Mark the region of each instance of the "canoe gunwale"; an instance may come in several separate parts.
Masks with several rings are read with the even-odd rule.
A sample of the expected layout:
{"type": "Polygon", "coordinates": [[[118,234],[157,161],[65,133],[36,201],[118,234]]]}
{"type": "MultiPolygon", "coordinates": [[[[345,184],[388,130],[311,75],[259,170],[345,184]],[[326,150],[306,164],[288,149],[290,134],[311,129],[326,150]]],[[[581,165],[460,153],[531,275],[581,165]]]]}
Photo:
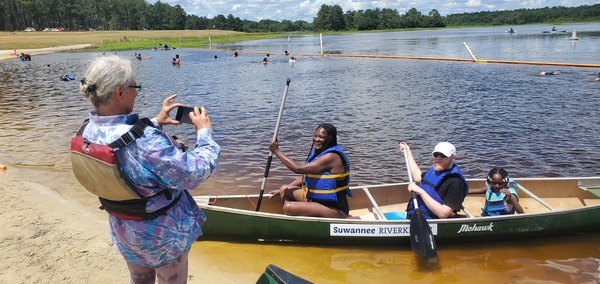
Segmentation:
{"type": "MultiPolygon", "coordinates": [[[[193,196],[208,218],[202,229],[205,233],[202,238],[246,242],[264,242],[331,245],[341,244],[352,245],[400,245],[409,243],[409,237],[404,234],[368,236],[362,235],[342,236],[332,233],[335,228],[375,228],[379,230],[390,228],[407,228],[411,220],[387,220],[348,218],[344,219],[285,215],[286,214],[250,210],[251,204],[245,199],[258,197],[258,194],[246,195],[193,196]],[[239,208],[225,207],[231,204],[244,206],[239,208]],[[216,198],[216,203],[208,201],[216,198]]],[[[576,207],[564,207],[553,211],[531,212],[519,214],[484,217],[479,216],[469,217],[462,216],[448,219],[430,219],[429,223],[435,230],[436,242],[445,243],[496,240],[556,235],[599,230],[600,222],[600,203],[584,203],[585,198],[580,194],[586,191],[578,185],[581,180],[594,184],[600,184],[600,177],[585,177],[583,178],[540,178],[514,179],[518,181],[541,181],[533,189],[539,193],[546,188],[548,181],[551,185],[558,181],[564,181],[562,186],[552,187],[548,199],[571,199],[576,198],[582,203],[576,207]],[[487,226],[493,226],[494,230],[482,231],[487,226]],[[556,190],[560,190],[564,186],[563,193],[557,194],[556,190]]],[[[350,187],[357,190],[379,187],[393,186],[392,191],[397,186],[405,186],[409,183],[395,183],[372,186],[365,185],[350,187]]],[[[271,210],[279,204],[279,200],[272,200],[269,205],[271,210]]],[[[469,179],[480,183],[484,183],[485,179],[469,179]]],[[[371,202],[365,201],[362,205],[370,206],[371,202]]],[[[590,195],[589,199],[600,200],[590,195]]],[[[390,200],[385,200],[384,204],[389,204],[390,200]]],[[[354,198],[365,198],[365,196],[358,196],[354,198]]],[[[542,200],[546,195],[540,195],[542,200]]],[[[384,192],[389,189],[381,188],[384,192]]]]}

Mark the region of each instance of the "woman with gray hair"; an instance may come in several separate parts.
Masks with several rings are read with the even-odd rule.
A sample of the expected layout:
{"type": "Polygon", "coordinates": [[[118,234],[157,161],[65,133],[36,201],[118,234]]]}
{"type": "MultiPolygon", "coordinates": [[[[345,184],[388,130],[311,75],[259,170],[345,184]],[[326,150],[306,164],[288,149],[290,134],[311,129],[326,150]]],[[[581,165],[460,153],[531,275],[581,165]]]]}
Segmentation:
{"type": "Polygon", "coordinates": [[[195,129],[197,138],[194,149],[184,152],[162,130],[162,126],[182,124],[169,116],[170,111],[183,104],[173,102],[177,95],[171,95],[163,101],[161,110],[154,119],[141,118],[133,112],[136,95],[143,88],[136,80],[136,74],[131,62],[116,56],[99,57],[92,62],[81,82],[81,93],[93,103],[94,109],[71,143],[73,170],[77,178],[84,187],[99,197],[103,209],[108,212],[111,238],[114,246],[125,259],[130,273],[131,283],[154,283],[157,277],[159,283],[186,283],[188,270],[188,253],[191,246],[202,233],[201,225],[207,218],[187,191],[195,189],[214,172],[220,153],[220,146],[214,141],[211,123],[204,107],[194,109],[189,115],[195,129]]]}

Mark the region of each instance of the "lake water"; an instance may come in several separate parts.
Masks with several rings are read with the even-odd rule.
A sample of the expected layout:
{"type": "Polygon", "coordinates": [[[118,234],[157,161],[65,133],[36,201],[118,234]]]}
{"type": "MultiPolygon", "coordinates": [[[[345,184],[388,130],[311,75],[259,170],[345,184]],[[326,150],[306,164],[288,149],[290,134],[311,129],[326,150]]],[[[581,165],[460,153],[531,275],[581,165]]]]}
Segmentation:
{"type": "MultiPolygon", "coordinates": [[[[323,121],[338,127],[338,141],[349,155],[352,166],[352,185],[407,181],[407,174],[396,142],[407,139],[422,169],[430,166],[432,149],[438,141],[451,141],[457,148],[457,161],[467,178],[483,178],[491,167],[504,166],[513,177],[600,176],[600,122],[600,82],[595,82],[597,68],[500,64],[423,60],[302,56],[292,65],[283,54],[284,49],[293,54],[317,54],[321,52],[319,35],[215,45],[213,50],[129,51],[116,54],[133,59],[142,89],[133,110],[147,116],[155,115],[165,97],[173,93],[180,94],[177,100],[187,105],[204,105],[211,117],[216,138],[222,147],[220,164],[214,176],[198,190],[198,194],[258,193],[268,153],[268,142],[272,137],[286,79],[291,79],[280,128],[279,138],[282,151],[301,162],[308,153],[314,128],[323,121]],[[540,77],[527,75],[543,71],[561,71],[560,75],[540,77]],[[174,67],[169,63],[176,53],[182,58],[181,68],[174,67]],[[132,58],[137,51],[150,58],[137,61],[132,58]],[[260,63],[267,52],[271,54],[266,65],[260,63]],[[233,57],[233,50],[241,51],[240,57],[233,57]]],[[[34,57],[32,62],[5,61],[0,64],[0,164],[33,169],[50,169],[66,176],[72,175],[68,152],[69,140],[92,107],[78,92],[78,82],[90,61],[102,53],[66,53],[34,57]],[[58,78],[65,73],[76,76],[77,81],[63,82],[58,78]]],[[[323,53],[471,58],[463,43],[467,42],[477,59],[485,59],[600,64],[600,23],[556,27],[569,32],[561,35],[541,34],[548,26],[512,26],[518,33],[511,35],[504,32],[511,27],[504,27],[331,35],[323,36],[323,53]],[[578,41],[569,41],[573,29],[577,29],[578,41]]],[[[576,275],[561,265],[537,265],[539,261],[558,260],[581,272],[597,271],[600,256],[599,233],[593,233],[590,238],[566,240],[563,245],[579,253],[566,256],[551,248],[555,242],[541,243],[535,256],[525,248],[514,253],[509,263],[498,261],[501,269],[524,279],[553,280],[545,274],[576,275]]],[[[361,275],[373,272],[385,280],[390,269],[410,270],[381,261],[374,264],[349,265],[346,275],[361,275]]],[[[294,178],[276,159],[271,168],[266,191],[294,178]]],[[[465,265],[491,279],[498,276],[488,265],[459,262],[441,269],[447,271],[465,265]]],[[[167,131],[192,142],[193,126],[166,126],[167,131]]],[[[499,248],[490,244],[471,253],[475,255],[487,252],[502,259],[503,252],[513,244],[501,244],[499,248]]],[[[352,282],[320,271],[324,273],[321,283],[352,282]]],[[[343,249],[313,248],[315,254],[344,254],[343,249]]],[[[370,249],[357,249],[354,254],[372,253],[370,249]]],[[[270,253],[280,250],[290,252],[294,249],[271,248],[270,253]]],[[[200,254],[197,261],[211,261],[200,254]]],[[[251,250],[256,247],[248,245],[240,248],[251,250]]],[[[304,263],[310,272],[316,268],[304,263]]],[[[234,258],[244,256],[231,252],[234,258]]]]}

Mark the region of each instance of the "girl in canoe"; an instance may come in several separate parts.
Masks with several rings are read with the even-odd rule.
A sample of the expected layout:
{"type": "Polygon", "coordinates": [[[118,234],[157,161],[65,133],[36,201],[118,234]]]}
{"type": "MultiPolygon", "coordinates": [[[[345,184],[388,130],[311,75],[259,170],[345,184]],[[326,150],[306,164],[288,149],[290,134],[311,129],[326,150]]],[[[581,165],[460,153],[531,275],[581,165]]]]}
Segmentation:
{"type": "Polygon", "coordinates": [[[277,141],[271,141],[269,149],[286,167],[295,173],[302,175],[289,184],[281,186],[279,190],[271,190],[272,197],[280,195],[283,203],[283,212],[288,215],[337,218],[346,218],[349,213],[349,207],[346,195],[352,196],[349,188],[350,170],[350,164],[346,155],[337,143],[337,130],[333,125],[325,123],[318,126],[312,138],[313,145],[305,164],[298,164],[280,151],[277,141]]]}
{"type": "Polygon", "coordinates": [[[508,215],[516,213],[524,213],[523,209],[519,202],[519,197],[516,191],[518,185],[515,181],[511,181],[506,170],[502,168],[493,168],[489,173],[487,177],[487,188],[471,189],[469,193],[485,193],[486,197],[485,204],[482,210],[481,216],[489,216],[508,215]]]}

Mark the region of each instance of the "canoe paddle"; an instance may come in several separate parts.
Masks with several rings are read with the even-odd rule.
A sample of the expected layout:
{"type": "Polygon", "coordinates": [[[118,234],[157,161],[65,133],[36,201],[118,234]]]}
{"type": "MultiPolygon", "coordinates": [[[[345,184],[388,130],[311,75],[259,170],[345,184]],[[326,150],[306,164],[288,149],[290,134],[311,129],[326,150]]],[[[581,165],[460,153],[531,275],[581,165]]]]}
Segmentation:
{"type": "MultiPolygon", "coordinates": [[[[436,258],[437,255],[435,241],[432,231],[426,219],[418,207],[417,196],[415,192],[412,192],[412,198],[415,210],[410,219],[410,237],[412,250],[418,255],[416,256],[425,257],[431,259],[436,258]]],[[[413,182],[409,161],[406,152],[404,152],[406,166],[407,168],[409,180],[409,184],[412,184],[413,182]]]]}
{"type": "MultiPolygon", "coordinates": [[[[269,172],[271,163],[272,161],[273,153],[269,151],[269,155],[267,160],[267,164],[264,171],[263,180],[261,185],[260,192],[256,207],[256,211],[258,212],[260,208],[261,203],[263,196],[264,190],[269,172]]],[[[283,96],[281,102],[277,120],[275,128],[273,137],[273,141],[276,141],[279,129],[280,124],[285,103],[288,91],[289,85],[291,80],[287,78],[285,88],[283,96]]]]}

